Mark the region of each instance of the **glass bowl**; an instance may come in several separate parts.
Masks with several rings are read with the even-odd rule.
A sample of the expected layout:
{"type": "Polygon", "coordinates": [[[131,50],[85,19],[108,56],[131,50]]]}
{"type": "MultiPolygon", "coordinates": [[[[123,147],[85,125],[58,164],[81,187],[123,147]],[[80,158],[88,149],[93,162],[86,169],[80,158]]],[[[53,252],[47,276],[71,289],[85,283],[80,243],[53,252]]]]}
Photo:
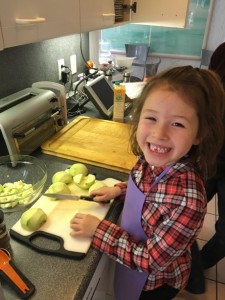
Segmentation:
{"type": "Polygon", "coordinates": [[[133,69],[132,68],[132,65],[135,58],[136,57],[130,57],[120,56],[116,56],[115,59],[115,63],[117,68],[120,67],[124,67],[129,70],[133,69]]]}
{"type": "Polygon", "coordinates": [[[47,177],[47,172],[46,165],[40,160],[34,157],[27,155],[11,155],[0,157],[0,208],[5,212],[9,212],[16,211],[29,205],[35,201],[40,195],[42,191],[46,181],[47,177]]]}

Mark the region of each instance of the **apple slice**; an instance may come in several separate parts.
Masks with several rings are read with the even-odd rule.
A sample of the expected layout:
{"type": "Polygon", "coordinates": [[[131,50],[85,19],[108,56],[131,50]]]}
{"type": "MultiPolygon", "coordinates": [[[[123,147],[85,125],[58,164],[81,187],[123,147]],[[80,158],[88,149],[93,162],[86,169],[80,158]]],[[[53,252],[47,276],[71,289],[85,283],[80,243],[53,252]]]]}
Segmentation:
{"type": "Polygon", "coordinates": [[[61,182],[68,184],[72,182],[73,180],[73,179],[72,175],[65,171],[58,171],[60,172],[56,172],[53,176],[52,179],[52,183],[61,182]]]}
{"type": "Polygon", "coordinates": [[[82,174],[78,174],[73,177],[73,179],[74,183],[80,188],[86,190],[88,190],[91,186],[92,185],[94,184],[95,180],[95,175],[91,174],[87,174],[89,175],[85,176],[82,174]]]}
{"type": "Polygon", "coordinates": [[[49,193],[53,193],[66,194],[71,194],[71,192],[69,188],[66,183],[60,182],[56,182],[51,185],[50,186],[48,190],[49,193]]]}
{"type": "Polygon", "coordinates": [[[74,164],[70,167],[69,172],[72,176],[76,176],[78,174],[83,174],[85,177],[88,173],[88,169],[84,164],[80,163],[75,163],[77,164],[74,164]]]}
{"type": "Polygon", "coordinates": [[[39,229],[47,220],[47,216],[45,212],[40,208],[30,208],[30,209],[24,212],[21,217],[20,221],[23,228],[29,231],[35,231],[39,229]]]}
{"type": "MultiPolygon", "coordinates": [[[[71,191],[67,184],[62,182],[56,182],[49,186],[49,187],[46,192],[49,193],[66,194],[71,194],[71,191]]],[[[57,199],[53,197],[47,197],[48,200],[53,200],[53,201],[57,199]]]]}
{"type": "Polygon", "coordinates": [[[100,181],[95,181],[95,183],[93,183],[89,189],[89,193],[90,195],[93,190],[97,190],[98,189],[106,186],[106,184],[104,182],[100,181]]]}

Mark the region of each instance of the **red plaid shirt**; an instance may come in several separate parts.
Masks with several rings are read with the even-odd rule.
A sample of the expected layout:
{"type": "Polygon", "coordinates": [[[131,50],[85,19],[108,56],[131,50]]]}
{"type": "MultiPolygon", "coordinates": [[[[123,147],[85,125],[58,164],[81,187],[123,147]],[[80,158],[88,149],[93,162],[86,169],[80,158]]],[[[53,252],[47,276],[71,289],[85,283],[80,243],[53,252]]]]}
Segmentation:
{"type": "Polygon", "coordinates": [[[152,169],[141,157],[130,174],[138,187],[146,196],[142,212],[142,225],[145,232],[148,237],[147,242],[143,243],[136,240],[117,225],[105,220],[100,223],[93,238],[92,246],[108,255],[113,259],[135,270],[147,272],[149,275],[143,290],[152,290],[164,284],[169,285],[179,290],[185,287],[189,276],[191,259],[190,252],[190,247],[196,238],[203,224],[203,220],[206,212],[207,201],[203,181],[195,169],[193,164],[189,162],[177,162],[160,181],[149,191],[150,185],[154,182],[156,177],[162,172],[164,168],[156,168],[152,169]]]}

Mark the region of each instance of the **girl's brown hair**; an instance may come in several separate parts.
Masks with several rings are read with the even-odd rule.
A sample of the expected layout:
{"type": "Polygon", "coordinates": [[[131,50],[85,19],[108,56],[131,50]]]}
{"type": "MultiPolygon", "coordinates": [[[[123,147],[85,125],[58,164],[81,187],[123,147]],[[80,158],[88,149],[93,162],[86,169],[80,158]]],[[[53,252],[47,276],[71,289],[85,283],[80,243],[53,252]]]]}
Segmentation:
{"type": "Polygon", "coordinates": [[[183,67],[176,67],[161,73],[160,73],[148,82],[144,88],[135,106],[130,139],[132,152],[136,155],[142,155],[142,152],[137,142],[136,135],[138,125],[141,112],[146,99],[151,92],[155,89],[167,88],[172,91],[179,93],[182,98],[196,109],[199,121],[198,137],[201,142],[196,146],[193,145],[189,153],[189,159],[198,163],[198,168],[204,179],[207,179],[214,174],[215,170],[217,156],[223,144],[224,138],[225,118],[224,120],[225,98],[224,90],[219,78],[215,73],[209,70],[196,68],[189,66],[185,66],[183,67]]]}

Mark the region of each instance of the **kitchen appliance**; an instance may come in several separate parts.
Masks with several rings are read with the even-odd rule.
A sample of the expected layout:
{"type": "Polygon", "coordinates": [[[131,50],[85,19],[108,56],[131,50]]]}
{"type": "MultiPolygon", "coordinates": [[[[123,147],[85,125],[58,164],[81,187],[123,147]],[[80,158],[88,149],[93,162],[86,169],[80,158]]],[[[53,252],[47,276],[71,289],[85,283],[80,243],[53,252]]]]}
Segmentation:
{"type": "Polygon", "coordinates": [[[4,98],[0,99],[0,155],[29,154],[39,147],[42,143],[64,127],[67,123],[65,88],[61,85],[49,82],[42,82],[34,84],[31,88],[27,88],[4,98]],[[51,89],[52,89],[59,92],[57,96],[51,89]],[[37,86],[44,87],[39,89],[37,86]]]}
{"type": "MultiPolygon", "coordinates": [[[[104,75],[100,75],[102,76],[99,76],[93,80],[87,82],[87,83],[84,87],[84,92],[103,116],[108,119],[111,119],[113,114],[114,96],[114,91],[113,87],[110,82],[104,75]]],[[[132,102],[125,102],[124,108],[125,112],[125,116],[129,112],[132,106],[132,102]]]]}

